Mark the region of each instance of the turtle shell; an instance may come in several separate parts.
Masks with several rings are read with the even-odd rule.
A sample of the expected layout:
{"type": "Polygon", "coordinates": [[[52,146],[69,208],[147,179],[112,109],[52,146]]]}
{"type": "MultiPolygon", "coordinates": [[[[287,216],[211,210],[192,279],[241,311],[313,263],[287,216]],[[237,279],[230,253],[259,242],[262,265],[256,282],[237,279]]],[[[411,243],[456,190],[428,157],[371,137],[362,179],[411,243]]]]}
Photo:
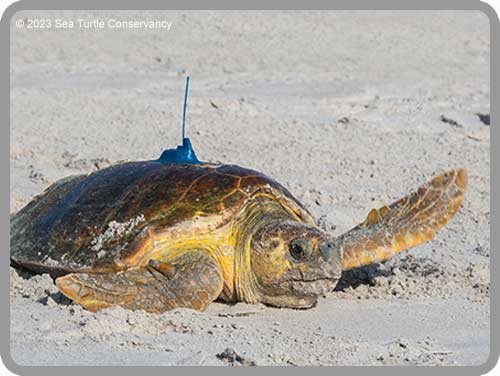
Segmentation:
{"type": "Polygon", "coordinates": [[[110,269],[117,270],[118,260],[133,256],[153,232],[169,230],[181,225],[185,228],[194,228],[200,217],[211,224],[203,228],[213,230],[230,222],[257,191],[266,191],[273,197],[281,201],[301,219],[307,222],[313,221],[309,213],[284,187],[259,172],[231,165],[214,165],[174,164],[155,161],[121,163],[88,175],[73,176],[56,182],[11,218],[11,261],[35,271],[47,271],[53,274],[62,274],[73,271],[106,271],[110,269]]]}

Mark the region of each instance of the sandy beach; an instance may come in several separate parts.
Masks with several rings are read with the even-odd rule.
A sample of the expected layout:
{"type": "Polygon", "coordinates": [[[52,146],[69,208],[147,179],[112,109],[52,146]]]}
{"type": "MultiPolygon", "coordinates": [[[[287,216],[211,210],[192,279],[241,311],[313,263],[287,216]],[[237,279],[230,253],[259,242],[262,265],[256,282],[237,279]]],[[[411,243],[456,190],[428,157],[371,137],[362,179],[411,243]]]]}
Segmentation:
{"type": "Polygon", "coordinates": [[[234,164],[261,171],[287,187],[316,217],[322,228],[338,236],[365,219],[370,210],[397,200],[444,170],[466,166],[469,174],[469,188],[460,211],[433,241],[416,247],[391,260],[344,273],[338,287],[310,310],[279,309],[260,305],[213,303],[204,313],[183,309],[156,314],[113,308],[92,314],[61,295],[48,275],[30,276],[10,268],[11,357],[21,365],[480,365],[488,359],[490,343],[490,43],[488,17],[478,12],[338,12],[21,12],[15,18],[74,21],[74,28],[29,29],[12,27],[11,53],[10,210],[12,215],[59,178],[102,169],[119,161],[157,159],[163,150],[179,144],[185,75],[191,75],[187,132],[201,160],[234,164]],[[109,19],[125,24],[129,21],[164,21],[163,28],[110,28],[109,19]],[[95,19],[103,21],[104,28],[90,27],[95,19]],[[88,27],[78,27],[77,19],[86,19],[88,27]]]}

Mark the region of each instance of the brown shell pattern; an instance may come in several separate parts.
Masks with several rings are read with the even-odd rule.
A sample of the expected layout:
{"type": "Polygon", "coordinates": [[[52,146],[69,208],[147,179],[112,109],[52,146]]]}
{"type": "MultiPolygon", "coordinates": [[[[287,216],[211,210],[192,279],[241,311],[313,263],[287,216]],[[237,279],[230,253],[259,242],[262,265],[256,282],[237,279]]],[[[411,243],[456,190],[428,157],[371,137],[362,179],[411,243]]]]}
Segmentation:
{"type": "Polygon", "coordinates": [[[299,213],[310,221],[310,216],[306,209],[280,184],[258,172],[236,166],[226,165],[195,165],[167,164],[154,161],[120,163],[88,175],[81,175],[63,179],[55,183],[11,218],[11,258],[14,262],[35,269],[66,272],[70,271],[107,270],[112,267],[112,260],[118,256],[124,258],[133,255],[139,244],[147,238],[150,230],[161,228],[165,229],[198,216],[208,216],[229,211],[236,213],[256,191],[266,191],[283,199],[299,213]]]}

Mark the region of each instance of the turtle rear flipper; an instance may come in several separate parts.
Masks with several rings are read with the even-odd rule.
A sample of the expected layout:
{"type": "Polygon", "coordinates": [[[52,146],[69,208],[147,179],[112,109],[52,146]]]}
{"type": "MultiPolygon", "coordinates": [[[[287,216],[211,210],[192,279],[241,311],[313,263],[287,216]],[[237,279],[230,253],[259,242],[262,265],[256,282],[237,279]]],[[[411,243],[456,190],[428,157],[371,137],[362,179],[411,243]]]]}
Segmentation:
{"type": "Polygon", "coordinates": [[[202,310],[219,296],[223,285],[222,273],[219,266],[215,260],[203,251],[194,250],[186,253],[169,263],[153,260],[146,266],[135,267],[123,272],[99,274],[73,273],[56,279],[56,285],[63,294],[90,311],[96,311],[100,309],[118,305],[128,309],[137,310],[141,309],[150,312],[161,312],[180,307],[202,310]]]}
{"type": "Polygon", "coordinates": [[[444,226],[447,222],[458,210],[463,200],[467,185],[467,173],[465,168],[458,170],[452,170],[438,176],[408,196],[399,200],[388,206],[372,210],[365,221],[339,237],[336,241],[343,251],[342,262],[343,271],[372,263],[386,260],[407,249],[430,240],[434,237],[437,231],[444,226]]]}

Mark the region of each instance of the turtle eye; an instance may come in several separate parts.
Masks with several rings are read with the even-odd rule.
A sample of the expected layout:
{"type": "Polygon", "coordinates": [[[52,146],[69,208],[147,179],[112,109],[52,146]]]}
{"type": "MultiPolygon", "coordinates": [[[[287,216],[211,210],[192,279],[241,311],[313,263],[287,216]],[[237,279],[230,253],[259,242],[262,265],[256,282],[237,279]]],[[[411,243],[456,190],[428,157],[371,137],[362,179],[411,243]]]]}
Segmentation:
{"type": "Polygon", "coordinates": [[[304,260],[306,257],[308,248],[306,242],[303,240],[295,240],[289,244],[289,251],[292,258],[298,261],[304,260]]]}

